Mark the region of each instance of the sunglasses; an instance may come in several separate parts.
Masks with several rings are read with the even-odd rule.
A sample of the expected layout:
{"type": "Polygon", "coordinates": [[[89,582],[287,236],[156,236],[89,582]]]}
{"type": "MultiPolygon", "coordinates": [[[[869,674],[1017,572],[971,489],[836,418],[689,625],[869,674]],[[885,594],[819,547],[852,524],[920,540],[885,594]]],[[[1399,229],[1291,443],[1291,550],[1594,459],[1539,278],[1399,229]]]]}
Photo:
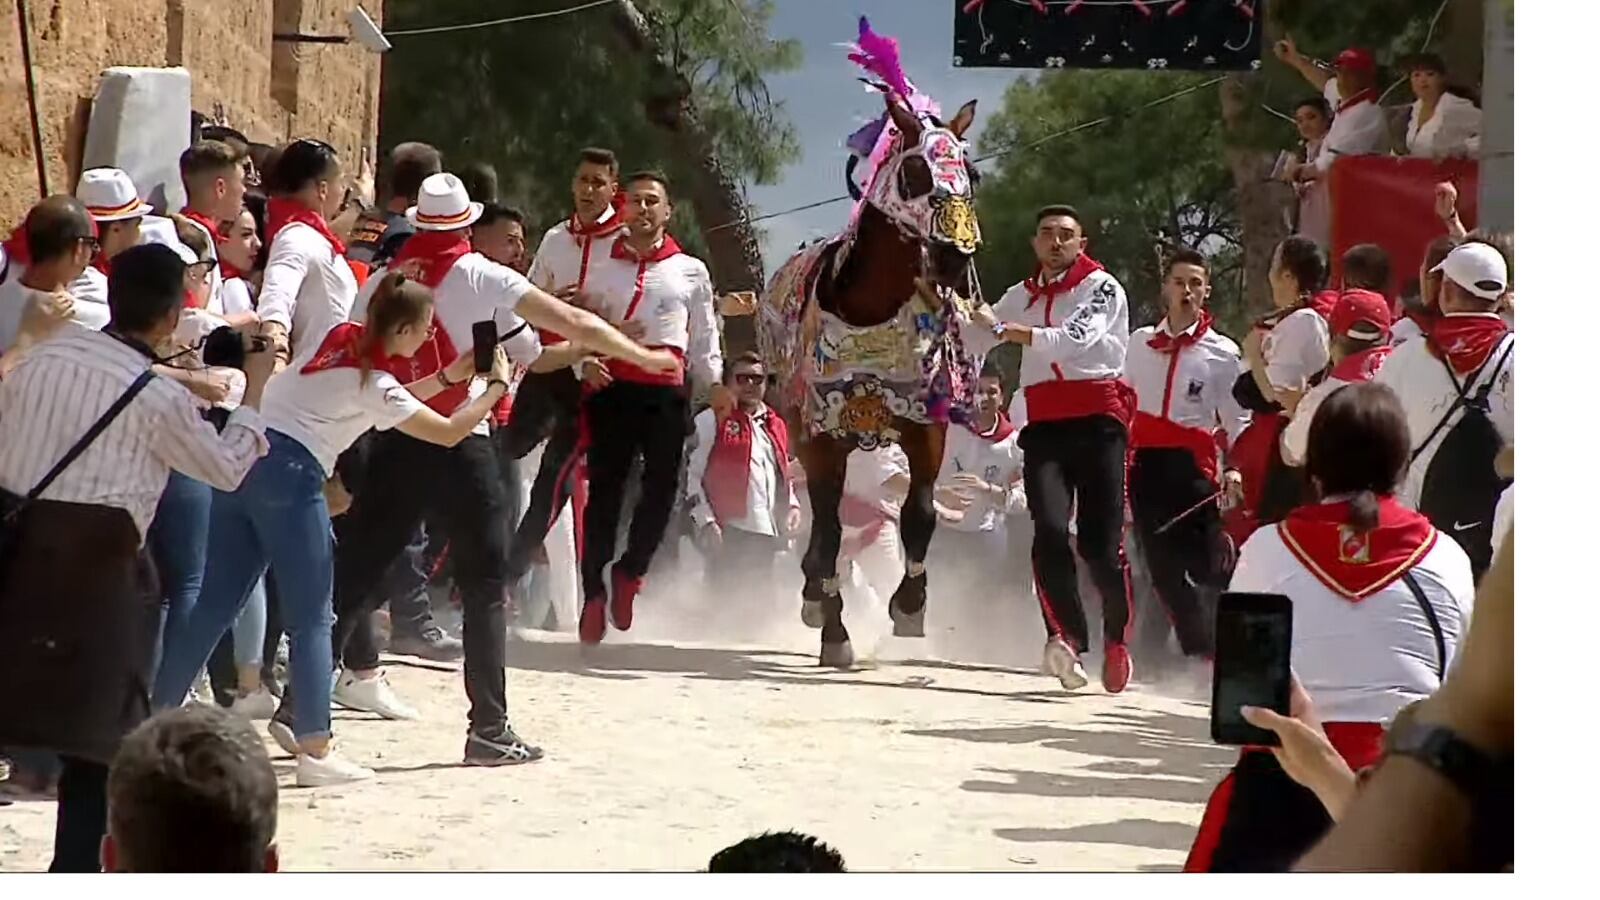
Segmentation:
{"type": "Polygon", "coordinates": [[[736,373],[734,377],[735,382],[742,385],[759,385],[765,382],[766,378],[765,374],[753,373],[736,373]]]}

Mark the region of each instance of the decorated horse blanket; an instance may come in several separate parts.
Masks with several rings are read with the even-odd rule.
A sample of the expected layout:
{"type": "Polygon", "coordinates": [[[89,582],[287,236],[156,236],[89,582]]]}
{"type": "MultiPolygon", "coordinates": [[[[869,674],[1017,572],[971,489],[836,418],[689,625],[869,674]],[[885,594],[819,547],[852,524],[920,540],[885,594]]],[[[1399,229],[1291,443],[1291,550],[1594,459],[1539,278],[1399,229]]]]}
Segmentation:
{"type": "Polygon", "coordinates": [[[838,439],[852,439],[866,451],[899,440],[902,424],[962,424],[971,420],[981,359],[965,349],[960,336],[960,321],[971,315],[970,302],[948,289],[931,298],[917,291],[887,323],[865,327],[853,326],[821,308],[814,292],[817,282],[842,254],[838,239],[810,244],[794,256],[774,275],[758,314],[757,329],[761,352],[779,381],[784,407],[797,413],[809,436],[826,435],[838,439]]]}

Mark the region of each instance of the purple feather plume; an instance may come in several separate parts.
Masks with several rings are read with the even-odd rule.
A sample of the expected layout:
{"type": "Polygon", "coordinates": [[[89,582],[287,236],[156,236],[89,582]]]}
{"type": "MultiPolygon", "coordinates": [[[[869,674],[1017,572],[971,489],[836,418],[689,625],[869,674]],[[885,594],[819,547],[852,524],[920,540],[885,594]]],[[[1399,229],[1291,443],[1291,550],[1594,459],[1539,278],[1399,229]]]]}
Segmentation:
{"type": "Polygon", "coordinates": [[[856,52],[849,55],[850,60],[878,78],[899,96],[909,98],[913,91],[902,67],[897,39],[880,35],[873,31],[866,16],[860,16],[859,21],[859,34],[856,46],[856,52]]]}

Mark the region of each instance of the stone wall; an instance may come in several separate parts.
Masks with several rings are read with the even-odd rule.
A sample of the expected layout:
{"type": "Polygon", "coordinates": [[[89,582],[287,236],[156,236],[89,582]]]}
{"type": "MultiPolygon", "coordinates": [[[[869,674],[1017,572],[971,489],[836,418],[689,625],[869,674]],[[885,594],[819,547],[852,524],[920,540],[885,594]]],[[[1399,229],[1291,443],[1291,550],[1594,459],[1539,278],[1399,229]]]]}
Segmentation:
{"type": "MultiPolygon", "coordinates": [[[[273,31],[342,35],[349,33],[345,17],[358,0],[26,0],[49,188],[53,193],[71,190],[76,184],[89,109],[103,70],[112,66],[183,66],[192,73],[194,110],[213,119],[219,114],[256,141],[277,142],[293,136],[319,137],[335,145],[346,160],[356,160],[376,141],[380,58],[356,44],[293,44],[272,41],[273,31]]],[[[8,230],[37,198],[38,188],[15,5],[9,0],[0,4],[0,229],[8,230]]],[[[361,4],[381,24],[383,0],[362,0],[361,4]]]]}

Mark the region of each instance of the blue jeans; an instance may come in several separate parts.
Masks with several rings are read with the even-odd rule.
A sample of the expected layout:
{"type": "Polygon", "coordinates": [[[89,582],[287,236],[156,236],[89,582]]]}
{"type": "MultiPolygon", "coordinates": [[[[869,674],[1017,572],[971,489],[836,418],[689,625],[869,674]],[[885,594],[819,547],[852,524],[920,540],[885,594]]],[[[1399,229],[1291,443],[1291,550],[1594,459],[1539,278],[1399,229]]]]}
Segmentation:
{"type": "Polygon", "coordinates": [[[265,638],[267,629],[267,607],[266,580],[263,576],[250,590],[244,607],[234,627],[233,660],[237,668],[259,668],[263,662],[265,638]]]}
{"type": "Polygon", "coordinates": [[[159,667],[164,649],[191,613],[200,595],[207,554],[207,543],[213,488],[173,470],[158,504],[147,538],[162,587],[160,639],[152,659],[152,672],[159,667]]]}
{"type": "Polygon", "coordinates": [[[297,740],[321,738],[331,735],[330,708],[333,679],[332,637],[333,545],[329,516],[323,493],[324,471],[313,455],[297,441],[269,429],[270,453],[256,464],[235,493],[216,493],[203,591],[193,611],[168,648],[155,682],[154,696],[157,707],[173,707],[182,701],[186,690],[222,636],[237,619],[253,587],[270,564],[279,590],[280,611],[290,642],[290,681],[293,698],[292,716],[297,740]]]}

